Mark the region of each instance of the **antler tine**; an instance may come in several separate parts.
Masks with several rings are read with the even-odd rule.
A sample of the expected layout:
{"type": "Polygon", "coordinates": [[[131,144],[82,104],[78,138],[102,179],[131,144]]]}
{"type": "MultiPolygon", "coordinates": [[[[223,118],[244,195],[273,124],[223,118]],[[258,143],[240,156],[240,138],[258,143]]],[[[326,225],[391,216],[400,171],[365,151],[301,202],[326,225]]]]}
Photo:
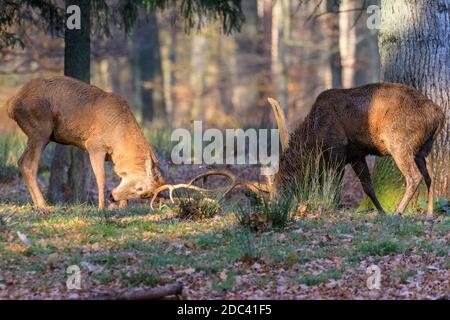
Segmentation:
{"type": "Polygon", "coordinates": [[[263,189],[258,186],[257,186],[253,183],[249,181],[245,180],[238,183],[238,185],[244,186],[245,187],[249,189],[255,193],[257,193],[262,192],[269,193],[268,191],[263,189]]]}
{"type": "Polygon", "coordinates": [[[223,176],[227,177],[230,181],[229,185],[226,186],[213,189],[208,189],[209,192],[222,192],[222,197],[223,197],[241,183],[237,182],[237,177],[232,173],[226,170],[212,170],[203,173],[195,177],[191,180],[190,184],[192,184],[199,179],[214,175],[223,176]]]}
{"type": "Polygon", "coordinates": [[[173,194],[173,190],[183,188],[193,190],[200,192],[209,192],[210,190],[199,187],[189,184],[178,184],[174,185],[166,184],[154,190],[152,200],[151,198],[150,206],[152,210],[154,201],[158,195],[158,194],[167,189],[169,190],[169,197],[172,203],[174,203],[173,194]]]}
{"type": "Polygon", "coordinates": [[[232,173],[228,171],[224,170],[213,170],[201,174],[192,179],[190,183],[191,184],[200,179],[213,175],[219,175],[224,176],[230,179],[231,181],[230,185],[226,187],[218,188],[210,191],[217,191],[224,190],[222,197],[223,197],[234,189],[235,187],[240,186],[246,187],[255,193],[263,192],[268,193],[268,191],[262,189],[251,182],[246,180],[238,181],[236,176],[232,173]]]}
{"type": "Polygon", "coordinates": [[[228,171],[224,170],[212,170],[200,174],[195,177],[191,180],[189,184],[193,184],[196,181],[202,178],[205,178],[212,175],[218,175],[227,177],[233,184],[236,180],[236,176],[232,173],[228,171]]]}

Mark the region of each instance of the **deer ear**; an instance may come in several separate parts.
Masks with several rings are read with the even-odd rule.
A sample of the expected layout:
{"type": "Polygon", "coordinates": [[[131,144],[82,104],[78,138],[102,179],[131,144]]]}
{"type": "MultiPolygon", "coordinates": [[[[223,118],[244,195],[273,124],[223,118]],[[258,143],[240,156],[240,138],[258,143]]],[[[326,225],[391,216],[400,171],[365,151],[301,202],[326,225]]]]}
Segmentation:
{"type": "Polygon", "coordinates": [[[148,176],[152,176],[153,175],[152,170],[153,164],[152,160],[149,155],[149,157],[147,157],[145,164],[146,173],[148,176]]]}

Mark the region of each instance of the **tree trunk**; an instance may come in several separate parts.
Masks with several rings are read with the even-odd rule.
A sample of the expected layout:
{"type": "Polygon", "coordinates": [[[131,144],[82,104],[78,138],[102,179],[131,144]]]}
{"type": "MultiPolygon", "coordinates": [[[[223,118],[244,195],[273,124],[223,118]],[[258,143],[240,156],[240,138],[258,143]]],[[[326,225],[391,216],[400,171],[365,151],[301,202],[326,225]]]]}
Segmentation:
{"type": "Polygon", "coordinates": [[[342,0],[340,6],[339,22],[340,46],[340,51],[342,67],[342,84],[344,88],[349,88],[354,86],[354,75],[356,55],[356,39],[355,16],[355,12],[353,11],[358,4],[352,0],[342,0]]]}
{"type": "MultiPolygon", "coordinates": [[[[53,202],[62,202],[66,201],[75,202],[86,202],[90,200],[89,187],[92,176],[90,164],[87,156],[85,152],[75,147],[69,147],[57,144],[53,156],[48,193],[49,200],[53,202]]],[[[68,0],[66,3],[66,8],[71,5],[75,5],[79,6],[81,13],[81,28],[69,30],[66,26],[65,35],[64,68],[64,75],[72,77],[90,83],[90,18],[91,0],[68,0]]]]}
{"type": "MultiPolygon", "coordinates": [[[[163,84],[164,102],[167,115],[167,121],[169,124],[173,124],[175,113],[175,99],[173,87],[175,86],[175,71],[174,73],[176,58],[177,32],[177,26],[172,23],[167,23],[169,24],[164,24],[162,28],[163,32],[161,39],[161,43],[162,47],[161,52],[161,62],[163,78],[163,84]]],[[[164,21],[160,17],[159,21],[164,21]]],[[[174,13],[170,14],[174,16],[174,13]]]]}
{"type": "Polygon", "coordinates": [[[285,23],[288,19],[289,14],[290,16],[289,3],[287,0],[279,0],[275,2],[273,10],[272,27],[272,54],[271,52],[272,60],[271,64],[272,70],[272,81],[273,81],[276,93],[276,97],[285,113],[287,113],[288,98],[287,81],[286,58],[286,46],[284,40],[284,36],[285,32],[288,32],[289,24],[285,23]]]}
{"type": "Polygon", "coordinates": [[[450,0],[433,1],[423,0],[410,1],[402,0],[381,0],[381,28],[379,36],[379,42],[383,81],[404,83],[417,89],[443,108],[447,119],[444,129],[434,145],[434,165],[436,173],[436,189],[439,195],[450,196],[449,172],[450,164],[450,67],[450,43],[449,39],[450,29],[450,0]]]}
{"type": "Polygon", "coordinates": [[[236,83],[233,89],[233,101],[236,101],[236,111],[245,110],[246,112],[239,118],[244,119],[254,118],[246,121],[243,125],[250,125],[255,126],[260,123],[255,122],[254,116],[248,117],[261,111],[257,104],[257,88],[258,82],[255,76],[259,70],[258,65],[257,45],[258,27],[258,19],[257,0],[247,0],[242,2],[242,9],[246,18],[246,22],[242,27],[241,32],[235,34],[236,47],[236,83]]]}
{"type": "Polygon", "coordinates": [[[328,38],[329,48],[329,60],[331,79],[330,84],[332,88],[342,88],[342,68],[340,51],[339,42],[340,31],[339,26],[339,0],[327,0],[326,5],[326,9],[328,13],[326,19],[325,23],[326,27],[326,33],[328,38]]]}
{"type": "Polygon", "coordinates": [[[272,80],[272,48],[273,44],[272,29],[272,0],[259,0],[260,2],[258,5],[263,8],[259,12],[259,17],[261,21],[260,28],[260,40],[258,47],[258,53],[262,62],[259,64],[258,103],[262,116],[260,122],[260,127],[265,128],[269,127],[270,117],[269,109],[264,107],[268,96],[273,96],[274,93],[272,80]]]}
{"type": "Polygon", "coordinates": [[[234,114],[235,111],[232,99],[232,95],[233,79],[231,73],[234,57],[228,53],[228,57],[224,45],[225,39],[219,36],[216,41],[217,41],[218,66],[219,72],[218,77],[219,93],[221,106],[224,114],[234,114]]]}
{"type": "MultiPolygon", "coordinates": [[[[356,52],[356,60],[354,80],[354,85],[357,86],[363,85],[369,83],[380,82],[380,60],[378,44],[378,30],[376,29],[371,30],[367,26],[367,21],[369,17],[368,12],[363,12],[356,23],[356,33],[357,37],[356,52]]],[[[380,6],[380,0],[367,0],[367,6],[375,5],[380,6]]],[[[361,13],[357,13],[358,16],[361,13]]]]}
{"type": "Polygon", "coordinates": [[[134,37],[136,46],[137,58],[137,64],[139,68],[138,87],[140,87],[140,91],[142,107],[142,118],[143,122],[149,122],[155,119],[161,120],[165,120],[166,116],[166,112],[163,89],[163,81],[162,66],[160,50],[159,31],[156,12],[151,12],[146,19],[141,21],[135,28],[134,37]]]}
{"type": "Polygon", "coordinates": [[[190,43],[191,49],[191,68],[192,72],[190,76],[190,82],[192,86],[193,101],[190,115],[192,120],[200,120],[199,118],[201,114],[202,108],[202,99],[206,83],[207,64],[208,54],[208,37],[204,34],[198,33],[193,35],[190,43]]]}

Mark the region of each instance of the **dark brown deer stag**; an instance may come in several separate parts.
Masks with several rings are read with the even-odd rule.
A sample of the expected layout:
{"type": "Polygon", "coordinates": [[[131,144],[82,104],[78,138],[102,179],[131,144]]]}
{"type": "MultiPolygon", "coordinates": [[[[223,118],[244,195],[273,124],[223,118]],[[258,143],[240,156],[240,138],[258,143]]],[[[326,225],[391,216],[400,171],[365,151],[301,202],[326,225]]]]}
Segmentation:
{"type": "Polygon", "coordinates": [[[68,145],[74,145],[88,152],[98,187],[98,207],[103,208],[105,204],[104,188],[105,183],[104,160],[111,160],[114,164],[114,170],[122,179],[120,185],[111,192],[114,200],[126,204],[126,199],[150,197],[154,189],[164,184],[163,173],[153,150],[145,138],[126,101],[116,94],[106,92],[95,86],[67,77],[53,77],[48,79],[40,78],[34,79],[25,84],[18,93],[8,101],[7,110],[10,117],[16,121],[19,126],[28,137],[27,147],[18,162],[21,171],[36,207],[45,208],[46,202],[40,190],[36,179],[39,159],[43,150],[50,141],[68,145]]]}
{"type": "Polygon", "coordinates": [[[406,191],[396,210],[399,213],[403,213],[415,192],[423,176],[428,190],[428,217],[433,215],[433,173],[429,157],[434,140],[443,128],[445,116],[441,108],[415,89],[400,84],[378,83],[350,89],[333,89],[325,91],[319,95],[305,121],[289,135],[283,111],[275,100],[269,99],[278,124],[283,153],[280,158],[279,169],[273,180],[275,190],[287,189],[296,175],[302,175],[299,171],[302,155],[311,151],[319,144],[328,158],[343,165],[350,164],[359,178],[365,192],[379,211],[383,213],[383,208],[376,197],[365,157],[368,155],[391,156],[406,179],[406,191]]]}

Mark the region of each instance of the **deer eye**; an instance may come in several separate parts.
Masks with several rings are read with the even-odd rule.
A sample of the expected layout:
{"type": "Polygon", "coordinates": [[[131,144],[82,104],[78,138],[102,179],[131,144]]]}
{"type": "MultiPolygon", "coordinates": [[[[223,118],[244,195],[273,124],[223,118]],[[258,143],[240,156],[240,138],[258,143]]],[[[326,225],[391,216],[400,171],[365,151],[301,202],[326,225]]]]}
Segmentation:
{"type": "Polygon", "coordinates": [[[139,187],[135,190],[138,192],[142,192],[143,190],[143,188],[141,187],[139,187]]]}

